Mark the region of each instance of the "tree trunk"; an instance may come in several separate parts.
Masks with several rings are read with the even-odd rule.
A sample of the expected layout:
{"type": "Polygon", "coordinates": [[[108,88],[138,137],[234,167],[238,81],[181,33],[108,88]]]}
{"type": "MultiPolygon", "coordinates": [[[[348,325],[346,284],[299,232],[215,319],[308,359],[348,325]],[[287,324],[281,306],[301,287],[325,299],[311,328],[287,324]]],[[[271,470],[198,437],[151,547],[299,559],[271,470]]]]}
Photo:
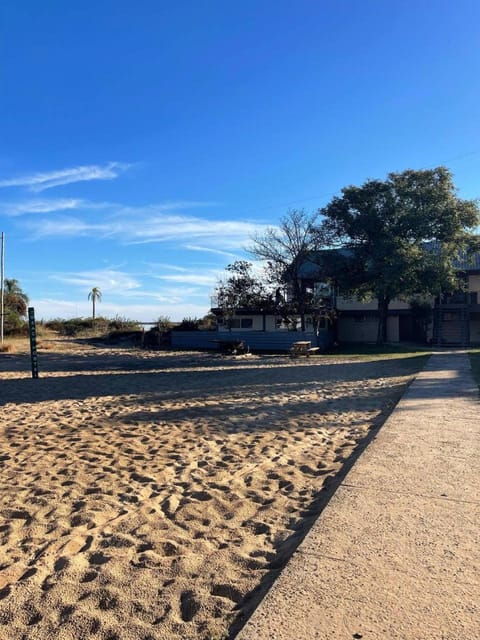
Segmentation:
{"type": "Polygon", "coordinates": [[[377,341],[377,345],[382,345],[386,343],[387,337],[387,326],[388,312],[390,300],[385,296],[378,296],[378,320],[377,341]]]}
{"type": "Polygon", "coordinates": [[[305,295],[302,281],[298,277],[294,282],[294,303],[297,312],[300,317],[300,327],[302,332],[304,332],[306,327],[305,318],[305,295]]]}
{"type": "Polygon", "coordinates": [[[92,317],[93,323],[95,320],[95,297],[93,297],[92,300],[92,317]]]}

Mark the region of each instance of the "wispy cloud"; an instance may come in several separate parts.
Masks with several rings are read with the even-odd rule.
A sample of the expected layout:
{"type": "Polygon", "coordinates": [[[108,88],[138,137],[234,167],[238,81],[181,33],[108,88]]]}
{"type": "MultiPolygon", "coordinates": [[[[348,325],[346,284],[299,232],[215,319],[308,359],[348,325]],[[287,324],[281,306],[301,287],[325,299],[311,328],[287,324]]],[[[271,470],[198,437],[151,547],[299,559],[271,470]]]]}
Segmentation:
{"type": "Polygon", "coordinates": [[[44,219],[40,221],[30,221],[25,223],[24,227],[32,232],[33,235],[32,240],[43,238],[54,237],[66,238],[92,235],[101,236],[106,236],[111,227],[105,224],[89,223],[78,218],[64,216],[60,216],[53,219],[44,219]]]}
{"type": "Polygon", "coordinates": [[[38,173],[0,180],[0,187],[25,187],[34,192],[40,192],[55,187],[83,181],[102,180],[110,180],[116,178],[119,174],[128,169],[132,165],[119,162],[110,162],[104,165],[88,165],[69,168],[42,173],[38,173]]]}
{"type": "Polygon", "coordinates": [[[157,279],[169,282],[175,282],[183,284],[190,284],[200,286],[214,286],[218,281],[220,273],[215,271],[210,273],[191,273],[167,275],[161,275],[155,276],[157,279]]]}
{"type": "Polygon", "coordinates": [[[139,288],[141,285],[134,277],[127,273],[114,269],[100,269],[97,270],[51,274],[50,278],[57,281],[89,290],[93,287],[99,287],[102,292],[109,291],[119,293],[139,288]]]}
{"type": "Polygon", "coordinates": [[[179,200],[177,201],[169,201],[161,203],[142,206],[132,206],[112,205],[118,207],[118,214],[123,215],[135,214],[150,215],[161,213],[197,208],[214,207],[218,207],[220,203],[213,201],[179,200]]]}
{"type": "Polygon", "coordinates": [[[136,208],[117,208],[108,217],[104,216],[101,222],[83,220],[76,217],[67,217],[30,221],[26,226],[33,233],[35,238],[83,236],[91,235],[97,238],[113,238],[124,244],[172,243],[197,251],[201,250],[224,255],[230,258],[236,258],[232,251],[241,250],[256,232],[263,232],[267,226],[243,220],[221,220],[164,212],[159,212],[159,207],[149,206],[136,208]],[[133,218],[136,224],[131,224],[133,218]]]}
{"type": "Polygon", "coordinates": [[[246,221],[228,221],[214,220],[190,216],[174,215],[159,215],[146,218],[132,229],[131,223],[128,227],[128,237],[125,233],[124,241],[129,244],[141,244],[161,242],[180,242],[191,245],[191,240],[200,240],[205,247],[212,248],[221,246],[223,250],[233,250],[241,248],[255,232],[261,231],[264,227],[255,223],[246,221]]]}
{"type": "Polygon", "coordinates": [[[176,265],[164,263],[150,262],[145,263],[149,268],[152,271],[158,272],[158,270],[165,269],[172,271],[179,272],[187,272],[188,270],[187,268],[176,265]]]}
{"type": "Polygon", "coordinates": [[[71,199],[61,199],[39,200],[39,199],[13,203],[0,202],[0,213],[9,216],[18,216],[26,214],[39,213],[49,213],[57,211],[73,210],[85,205],[85,204],[82,200],[70,198],[71,199]]]}
{"type": "Polygon", "coordinates": [[[236,254],[229,252],[207,247],[197,245],[185,244],[184,248],[192,251],[203,252],[219,255],[234,259],[237,259],[238,256],[236,254]]]}

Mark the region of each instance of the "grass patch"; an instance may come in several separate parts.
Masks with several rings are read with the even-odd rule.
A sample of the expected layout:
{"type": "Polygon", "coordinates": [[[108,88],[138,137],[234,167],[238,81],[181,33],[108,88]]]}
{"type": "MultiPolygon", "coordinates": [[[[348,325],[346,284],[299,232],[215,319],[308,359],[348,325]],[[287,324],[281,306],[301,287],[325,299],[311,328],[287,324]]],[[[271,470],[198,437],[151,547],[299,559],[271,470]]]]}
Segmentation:
{"type": "Polygon", "coordinates": [[[2,343],[4,344],[0,344],[0,353],[9,353],[13,352],[13,345],[10,343],[2,343]]]}
{"type": "Polygon", "coordinates": [[[385,344],[381,346],[371,343],[343,343],[337,348],[326,354],[322,354],[322,357],[329,357],[344,356],[369,359],[373,358],[378,359],[394,359],[400,357],[428,357],[432,352],[426,347],[422,345],[402,343],[403,344],[385,344]]]}

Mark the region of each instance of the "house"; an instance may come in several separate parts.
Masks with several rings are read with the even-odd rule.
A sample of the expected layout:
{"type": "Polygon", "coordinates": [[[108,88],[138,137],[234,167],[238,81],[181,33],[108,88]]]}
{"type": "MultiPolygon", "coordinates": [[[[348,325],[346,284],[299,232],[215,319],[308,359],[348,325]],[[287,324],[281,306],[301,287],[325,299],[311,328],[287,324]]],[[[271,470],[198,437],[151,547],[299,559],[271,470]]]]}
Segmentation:
{"type": "Polygon", "coordinates": [[[289,350],[295,341],[310,341],[312,346],[327,349],[334,341],[334,319],[327,313],[319,313],[319,308],[330,309],[333,301],[331,286],[313,282],[305,277],[302,281],[302,288],[305,292],[307,301],[304,308],[304,314],[292,313],[288,308],[293,296],[288,286],[282,292],[277,291],[275,309],[261,310],[257,308],[240,308],[235,310],[233,317],[225,318],[217,303],[216,298],[212,298],[211,312],[217,317],[218,334],[220,338],[237,337],[247,343],[251,348],[265,351],[289,350]]]}
{"type": "Polygon", "coordinates": [[[463,290],[457,292],[443,294],[434,301],[433,316],[432,343],[442,345],[457,345],[461,346],[480,345],[480,254],[476,253],[470,260],[459,260],[455,265],[464,284],[463,290]]]}
{"type": "MultiPolygon", "coordinates": [[[[230,320],[223,319],[221,310],[212,303],[212,311],[217,317],[219,333],[241,335],[247,342],[260,334],[263,343],[270,341],[285,344],[304,339],[311,340],[312,344],[325,347],[334,342],[376,342],[378,326],[377,301],[361,302],[343,295],[341,291],[323,282],[321,271],[317,263],[307,261],[301,271],[301,286],[311,303],[305,306],[304,318],[295,313],[287,318],[279,312],[263,312],[257,309],[237,309],[230,320]]],[[[387,321],[387,342],[404,341],[457,346],[480,344],[480,253],[468,260],[458,260],[455,266],[464,284],[464,290],[441,295],[430,301],[431,310],[420,310],[411,305],[409,301],[394,300],[390,303],[387,321]]],[[[283,297],[288,302],[292,294],[287,285],[283,297]]]]}

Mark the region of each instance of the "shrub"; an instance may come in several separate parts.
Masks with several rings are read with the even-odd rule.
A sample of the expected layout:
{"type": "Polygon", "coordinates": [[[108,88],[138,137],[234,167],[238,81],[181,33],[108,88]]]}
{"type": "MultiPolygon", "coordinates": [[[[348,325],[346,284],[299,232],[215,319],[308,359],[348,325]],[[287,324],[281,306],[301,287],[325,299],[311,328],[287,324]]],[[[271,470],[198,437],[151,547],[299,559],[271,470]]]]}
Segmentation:
{"type": "Polygon", "coordinates": [[[175,327],[175,330],[180,331],[192,331],[199,330],[201,320],[197,318],[185,317],[178,326],[175,327]]]}
{"type": "Polygon", "coordinates": [[[205,315],[200,321],[199,329],[203,330],[207,330],[212,331],[217,329],[217,317],[212,313],[205,315]]]}
{"type": "Polygon", "coordinates": [[[157,324],[158,330],[162,332],[166,332],[172,329],[173,325],[173,324],[169,317],[167,316],[160,316],[158,319],[157,324]]]}
{"type": "Polygon", "coordinates": [[[138,331],[142,329],[141,325],[137,322],[117,315],[114,319],[110,319],[103,317],[97,317],[94,321],[90,318],[74,318],[66,320],[58,319],[50,320],[44,323],[46,328],[55,331],[64,336],[73,337],[83,334],[106,334],[117,331],[138,331]]]}
{"type": "MultiPolygon", "coordinates": [[[[142,329],[141,325],[136,321],[117,315],[114,319],[108,321],[108,331],[137,331],[142,329]]],[[[95,326],[97,326],[98,318],[95,321],[95,326]]]]}
{"type": "Polygon", "coordinates": [[[24,337],[28,335],[28,322],[23,319],[14,311],[10,309],[6,308],[5,310],[4,323],[4,335],[24,337]]]}
{"type": "Polygon", "coordinates": [[[49,329],[56,331],[61,335],[72,337],[77,336],[78,334],[90,331],[95,328],[97,330],[101,329],[106,330],[109,321],[102,318],[97,318],[94,325],[91,319],[87,319],[78,317],[66,320],[57,319],[45,322],[45,326],[49,329]]]}

